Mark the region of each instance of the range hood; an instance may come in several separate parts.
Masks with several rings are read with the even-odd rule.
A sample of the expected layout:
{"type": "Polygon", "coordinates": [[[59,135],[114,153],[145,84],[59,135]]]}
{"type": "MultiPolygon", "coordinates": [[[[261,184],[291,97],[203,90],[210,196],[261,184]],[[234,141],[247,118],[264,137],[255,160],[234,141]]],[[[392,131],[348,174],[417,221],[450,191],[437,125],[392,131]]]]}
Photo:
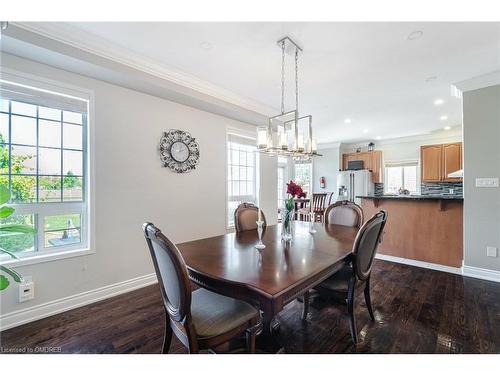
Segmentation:
{"type": "Polygon", "coordinates": [[[451,178],[463,178],[463,169],[459,169],[461,170],[458,170],[447,175],[449,176],[446,177],[451,178]]]}

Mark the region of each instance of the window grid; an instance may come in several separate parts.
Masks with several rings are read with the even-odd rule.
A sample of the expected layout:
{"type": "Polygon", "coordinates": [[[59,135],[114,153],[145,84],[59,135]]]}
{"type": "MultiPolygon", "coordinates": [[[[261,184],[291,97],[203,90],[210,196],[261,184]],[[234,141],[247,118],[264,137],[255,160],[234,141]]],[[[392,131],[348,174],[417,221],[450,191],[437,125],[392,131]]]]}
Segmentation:
{"type": "MultiPolygon", "coordinates": [[[[59,120],[52,118],[40,116],[40,105],[29,104],[36,107],[36,115],[32,116],[25,114],[13,112],[12,106],[12,102],[23,103],[17,100],[16,101],[8,100],[8,112],[0,110],[0,114],[4,114],[8,116],[8,132],[7,139],[3,139],[3,145],[8,147],[9,162],[8,169],[8,186],[10,191],[12,188],[12,177],[35,177],[35,202],[40,202],[40,177],[58,177],[61,179],[59,188],[60,192],[60,201],[46,202],[51,203],[65,202],[64,195],[64,177],[68,177],[64,170],[64,151],[82,152],[82,157],[81,174],[72,173],[69,177],[81,179],[82,191],[82,199],[79,201],[83,201],[85,195],[84,162],[84,154],[83,145],[86,141],[85,136],[86,114],[82,114],[82,124],[65,120],[64,115],[67,111],[59,110],[59,120]],[[34,119],[36,122],[36,140],[35,145],[26,143],[20,143],[12,142],[13,129],[12,120],[12,116],[34,119]],[[24,172],[18,173],[12,173],[12,163],[13,147],[26,147],[35,148],[36,152],[35,161],[35,173],[28,173],[24,172]],[[49,121],[59,124],[60,128],[60,143],[59,147],[51,146],[40,146],[40,120],[49,121]],[[60,150],[60,174],[40,173],[40,149],[45,150],[60,150]],[[64,124],[81,127],[82,135],[82,148],[76,148],[64,147],[64,124]]],[[[29,204],[34,202],[15,202],[17,204],[29,204]]],[[[73,202],[77,200],[72,199],[67,201],[73,202]]],[[[0,175],[7,175],[2,172],[0,175]]]]}
{"type": "Polygon", "coordinates": [[[234,211],[239,203],[246,202],[250,202],[255,203],[256,199],[256,162],[255,147],[245,143],[240,143],[234,140],[228,140],[227,153],[228,153],[227,168],[227,226],[230,228],[234,226],[234,211]]]}
{"type": "MultiPolygon", "coordinates": [[[[15,208],[15,215],[3,220],[22,220],[21,217],[30,217],[29,221],[37,231],[35,235],[16,235],[20,236],[30,236],[33,247],[16,249],[18,257],[22,258],[44,250],[43,254],[62,251],[79,249],[88,245],[88,223],[86,199],[86,178],[87,174],[86,155],[87,136],[86,132],[87,122],[87,114],[42,106],[17,100],[1,99],[9,105],[0,107],[0,114],[7,116],[7,128],[1,127],[8,132],[0,145],[7,148],[8,163],[6,170],[0,172],[0,176],[8,177],[6,182],[10,191],[13,189],[12,178],[33,178],[35,182],[35,190],[33,195],[29,195],[29,200],[19,202],[12,199],[10,205],[15,208]],[[35,133],[36,139],[34,144],[13,142],[13,116],[20,118],[29,118],[35,120],[35,133]],[[23,166],[19,173],[13,173],[13,151],[14,147],[28,147],[35,150],[34,173],[27,169],[23,160],[23,166]],[[58,124],[60,128],[60,140],[59,147],[45,145],[41,147],[40,134],[40,120],[58,124]],[[40,157],[40,150],[59,150],[60,154],[59,174],[42,173],[40,157]],[[41,179],[50,177],[60,179],[58,186],[60,196],[58,200],[44,201],[41,195],[41,179]],[[70,225],[70,220],[65,228],[57,230],[46,230],[45,226],[49,218],[63,220],[70,215],[79,215],[79,225],[70,225]],[[65,126],[78,126],[81,132],[76,138],[76,147],[80,142],[80,148],[65,147],[64,130],[65,126]],[[46,234],[58,232],[77,234],[71,242],[52,244],[46,234]],[[77,180],[80,186],[77,190],[78,199],[70,198],[65,198],[66,177],[71,177],[73,182],[67,185],[73,185],[77,180]],[[13,112],[13,103],[19,103],[37,108],[34,116],[13,112]],[[77,164],[74,159],[68,165],[76,170],[80,169],[82,173],[73,173],[69,169],[65,174],[65,155],[66,151],[82,153],[76,157],[77,164]],[[59,111],[59,119],[40,116],[40,107],[49,111],[59,111]],[[67,113],[77,121],[81,118],[81,123],[66,120],[67,113]]],[[[3,245],[7,244],[8,237],[4,237],[3,245]]],[[[69,141],[75,146],[75,138],[69,141]]],[[[23,124],[16,124],[17,128],[23,124]]],[[[59,240],[56,235],[53,239],[59,240]]],[[[21,133],[20,127],[17,132],[21,133]]],[[[46,163],[50,164],[49,158],[46,163]]]]}

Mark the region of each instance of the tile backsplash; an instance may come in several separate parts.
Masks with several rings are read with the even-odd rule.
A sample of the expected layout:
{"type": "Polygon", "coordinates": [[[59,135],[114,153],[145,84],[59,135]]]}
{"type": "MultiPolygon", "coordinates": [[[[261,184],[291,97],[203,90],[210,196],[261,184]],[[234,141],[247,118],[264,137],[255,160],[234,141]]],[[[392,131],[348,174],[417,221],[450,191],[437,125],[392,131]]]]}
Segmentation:
{"type": "MultiPolygon", "coordinates": [[[[463,196],[463,182],[437,182],[435,183],[421,183],[421,195],[450,195],[463,196]],[[450,194],[449,189],[454,189],[453,194],[450,194]]],[[[384,183],[374,183],[374,195],[377,196],[384,195],[384,183]]]]}
{"type": "Polygon", "coordinates": [[[463,196],[463,182],[437,182],[433,183],[425,182],[421,184],[421,195],[454,195],[463,196]],[[453,189],[453,194],[450,193],[449,189],[453,189]]]}
{"type": "Polygon", "coordinates": [[[376,196],[383,195],[384,193],[384,183],[374,183],[374,195],[376,196]]]}

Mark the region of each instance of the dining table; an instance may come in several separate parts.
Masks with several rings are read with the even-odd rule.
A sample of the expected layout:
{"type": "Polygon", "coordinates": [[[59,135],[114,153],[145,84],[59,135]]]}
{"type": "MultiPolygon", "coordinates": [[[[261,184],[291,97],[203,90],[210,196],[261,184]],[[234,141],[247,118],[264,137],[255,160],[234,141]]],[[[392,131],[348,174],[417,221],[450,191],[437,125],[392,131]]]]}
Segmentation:
{"type": "Polygon", "coordinates": [[[226,234],[182,243],[177,245],[186,263],[190,279],[197,285],[220,294],[246,301],[260,308],[262,312],[263,328],[260,340],[277,345],[275,334],[280,325],[274,319],[284,306],[302,296],[344,266],[351,251],[357,232],[356,228],[339,225],[294,221],[292,225],[292,241],[286,242],[281,239],[281,224],[264,227],[262,238],[265,248],[259,250],[255,246],[258,242],[258,231],[254,230],[226,234]]]}

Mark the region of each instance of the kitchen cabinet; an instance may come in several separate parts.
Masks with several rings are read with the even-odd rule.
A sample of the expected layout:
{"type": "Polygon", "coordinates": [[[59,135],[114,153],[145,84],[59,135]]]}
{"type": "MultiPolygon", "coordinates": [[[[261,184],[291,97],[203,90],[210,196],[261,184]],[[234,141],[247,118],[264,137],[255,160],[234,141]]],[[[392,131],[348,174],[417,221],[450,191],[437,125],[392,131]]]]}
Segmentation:
{"type": "Polygon", "coordinates": [[[462,169],[462,142],[456,142],[454,143],[429,145],[421,146],[421,178],[422,182],[462,181],[462,178],[449,178],[447,177],[449,173],[462,169]]]}
{"type": "Polygon", "coordinates": [[[456,171],[462,169],[462,143],[459,142],[455,143],[443,144],[442,154],[443,160],[443,181],[451,181],[449,182],[457,181],[461,181],[461,178],[450,178],[446,176],[451,173],[456,171]]]}
{"type": "Polygon", "coordinates": [[[421,146],[421,178],[422,182],[440,182],[442,179],[442,147],[441,143],[436,145],[431,145],[421,146]]]}
{"type": "Polygon", "coordinates": [[[347,170],[349,160],[350,161],[356,161],[360,160],[363,161],[363,168],[372,171],[372,182],[377,183],[383,182],[382,165],[382,151],[367,151],[369,152],[350,153],[346,153],[342,155],[342,169],[347,170]]]}

